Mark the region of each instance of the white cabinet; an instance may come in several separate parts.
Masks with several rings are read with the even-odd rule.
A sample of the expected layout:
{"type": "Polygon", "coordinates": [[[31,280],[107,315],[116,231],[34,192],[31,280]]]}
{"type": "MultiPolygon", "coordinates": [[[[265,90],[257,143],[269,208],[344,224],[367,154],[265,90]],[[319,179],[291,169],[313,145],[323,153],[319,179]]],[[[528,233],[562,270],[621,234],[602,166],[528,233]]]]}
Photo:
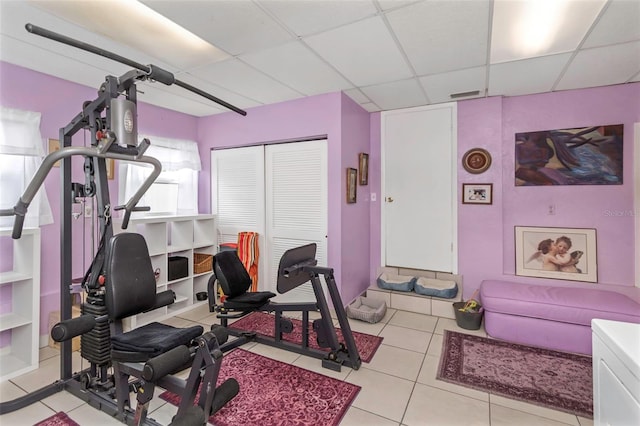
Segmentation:
{"type": "Polygon", "coordinates": [[[24,228],[20,239],[12,241],[10,229],[0,229],[0,251],[2,255],[0,278],[0,381],[4,381],[37,368],[39,360],[40,294],[40,229],[24,228]]]}
{"type": "Polygon", "coordinates": [[[636,324],[595,319],[592,322],[593,360],[594,410],[594,425],[629,426],[640,425],[640,324],[636,324]]]}
{"type": "Polygon", "coordinates": [[[114,224],[114,233],[127,232],[135,232],[143,235],[147,243],[153,268],[158,273],[157,280],[157,292],[172,290],[176,293],[176,300],[172,305],[132,317],[125,321],[125,328],[132,329],[153,321],[158,321],[192,308],[196,304],[209,303],[196,300],[197,292],[206,292],[208,280],[213,275],[210,269],[205,272],[194,272],[194,258],[196,253],[212,255],[217,252],[217,229],[214,215],[197,215],[195,216],[152,216],[131,219],[126,230],[121,230],[121,223],[117,219],[114,224]],[[169,257],[177,256],[187,258],[188,270],[187,275],[177,279],[169,280],[169,257]]]}

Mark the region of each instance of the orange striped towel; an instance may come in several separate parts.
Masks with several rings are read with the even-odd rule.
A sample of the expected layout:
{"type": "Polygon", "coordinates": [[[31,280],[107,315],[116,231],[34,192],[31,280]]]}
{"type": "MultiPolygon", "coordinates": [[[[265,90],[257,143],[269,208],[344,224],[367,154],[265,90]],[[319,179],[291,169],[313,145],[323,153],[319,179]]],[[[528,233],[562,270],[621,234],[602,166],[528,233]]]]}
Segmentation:
{"type": "Polygon", "coordinates": [[[252,280],[250,291],[255,292],[258,288],[258,261],[259,257],[258,236],[258,232],[240,232],[238,235],[238,256],[252,280]]]}

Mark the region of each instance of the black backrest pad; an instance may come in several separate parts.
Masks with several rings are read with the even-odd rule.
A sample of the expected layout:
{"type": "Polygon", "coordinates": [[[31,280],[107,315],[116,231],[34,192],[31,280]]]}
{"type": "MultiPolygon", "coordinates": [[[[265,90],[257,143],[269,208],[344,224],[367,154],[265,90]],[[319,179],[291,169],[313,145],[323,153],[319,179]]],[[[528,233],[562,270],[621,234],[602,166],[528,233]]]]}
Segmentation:
{"type": "Polygon", "coordinates": [[[228,297],[234,297],[245,293],[250,287],[252,283],[251,279],[240,259],[235,251],[222,251],[214,256],[214,271],[217,278],[224,293],[228,297]]]}
{"type": "Polygon", "coordinates": [[[152,308],[155,304],[156,298],[156,281],[146,242],[142,235],[134,233],[121,233],[112,237],[107,246],[106,267],[106,306],[111,319],[119,319],[140,313],[152,308]]]}

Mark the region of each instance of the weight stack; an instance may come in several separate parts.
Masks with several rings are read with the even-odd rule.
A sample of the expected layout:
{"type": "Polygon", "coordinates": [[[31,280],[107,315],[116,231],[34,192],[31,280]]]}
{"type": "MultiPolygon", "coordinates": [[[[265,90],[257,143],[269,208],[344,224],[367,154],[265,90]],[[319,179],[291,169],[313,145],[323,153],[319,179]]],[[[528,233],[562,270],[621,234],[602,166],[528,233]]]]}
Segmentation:
{"type": "MultiPolygon", "coordinates": [[[[105,366],[110,364],[111,358],[110,353],[111,349],[110,336],[110,327],[108,321],[98,323],[90,332],[86,333],[81,336],[81,356],[97,366],[105,366]]],[[[87,303],[82,303],[82,315],[87,314],[99,317],[107,314],[107,310],[102,299],[97,297],[87,297],[87,303]]]]}

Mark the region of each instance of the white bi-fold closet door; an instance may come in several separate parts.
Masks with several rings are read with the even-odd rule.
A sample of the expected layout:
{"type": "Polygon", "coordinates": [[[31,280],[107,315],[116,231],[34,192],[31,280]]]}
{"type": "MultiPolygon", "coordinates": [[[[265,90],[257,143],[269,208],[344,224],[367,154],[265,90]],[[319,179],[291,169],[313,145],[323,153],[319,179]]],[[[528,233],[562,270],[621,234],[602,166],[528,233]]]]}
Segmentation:
{"type": "MultiPolygon", "coordinates": [[[[276,292],[276,279],[279,260],[286,250],[310,243],[316,243],[318,264],[327,265],[327,140],[318,140],[215,150],[211,151],[211,163],[212,213],[217,215],[219,244],[237,241],[237,232],[248,231],[259,232],[259,290],[276,292]]],[[[307,284],[276,298],[279,301],[306,301],[315,299],[311,286],[307,284]]]]}

